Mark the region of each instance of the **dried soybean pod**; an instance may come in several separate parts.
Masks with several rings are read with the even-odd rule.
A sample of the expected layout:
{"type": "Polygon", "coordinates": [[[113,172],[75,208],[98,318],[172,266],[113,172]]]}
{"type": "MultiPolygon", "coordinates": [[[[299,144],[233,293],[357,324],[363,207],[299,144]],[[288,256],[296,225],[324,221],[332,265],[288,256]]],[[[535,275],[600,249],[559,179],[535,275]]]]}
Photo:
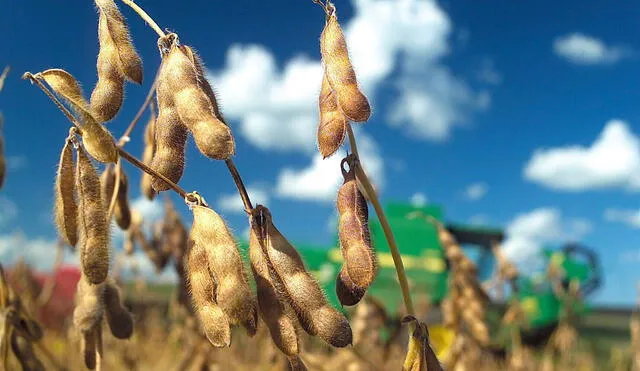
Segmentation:
{"type": "Polygon", "coordinates": [[[130,227],[131,223],[131,211],[128,198],[128,178],[122,166],[117,166],[116,172],[120,172],[119,177],[119,185],[114,212],[114,217],[118,225],[122,230],[126,230],[130,227]]]}
{"type": "Polygon", "coordinates": [[[211,101],[199,85],[197,72],[194,64],[180,46],[174,46],[163,61],[167,85],[171,92],[176,109],[181,121],[190,131],[200,152],[211,159],[225,160],[233,156],[235,149],[234,139],[228,126],[215,115],[211,101]]]}
{"type": "Polygon", "coordinates": [[[129,80],[138,84],[142,84],[143,76],[142,62],[134,47],[124,18],[113,0],[95,0],[96,5],[99,7],[101,14],[105,15],[107,27],[110,38],[113,42],[117,50],[117,58],[111,62],[116,63],[123,75],[129,80]]]}
{"type": "Polygon", "coordinates": [[[320,122],[317,131],[318,148],[323,158],[327,158],[336,152],[345,140],[348,121],[338,106],[336,94],[331,88],[327,79],[326,74],[324,74],[319,99],[319,110],[320,122]]]}
{"type": "Polygon", "coordinates": [[[409,315],[402,319],[402,323],[406,323],[413,322],[415,325],[415,329],[412,334],[409,341],[407,354],[403,366],[403,371],[442,371],[442,367],[439,362],[429,343],[429,335],[427,327],[425,323],[419,321],[414,317],[409,315]]]}
{"type": "Polygon", "coordinates": [[[98,35],[100,43],[100,48],[97,59],[97,64],[98,80],[90,97],[91,110],[96,120],[100,122],[105,122],[113,119],[120,109],[122,105],[124,94],[124,77],[118,66],[118,52],[115,43],[110,34],[108,24],[107,16],[101,11],[99,16],[98,31],[98,35]]]}
{"type": "Polygon", "coordinates": [[[318,283],[306,270],[300,256],[293,246],[287,241],[273,224],[271,215],[268,209],[260,205],[256,208],[265,220],[266,242],[265,248],[268,259],[273,267],[273,277],[281,288],[289,303],[296,313],[303,329],[311,335],[317,335],[334,347],[344,347],[352,343],[352,332],[348,322],[344,315],[329,305],[318,283]]]}
{"type": "Polygon", "coordinates": [[[249,253],[252,270],[256,284],[259,309],[261,317],[267,326],[274,343],[282,352],[290,358],[295,357],[300,353],[300,347],[297,326],[297,320],[295,316],[287,306],[287,302],[280,300],[277,289],[270,274],[269,264],[265,255],[263,247],[266,242],[265,238],[261,232],[262,227],[256,219],[252,218],[249,246],[249,253]]]}
{"type": "MultiPolygon", "coordinates": [[[[151,166],[155,152],[155,128],[156,116],[153,110],[145,129],[144,140],[144,149],[141,161],[147,165],[151,166]]],[[[152,186],[153,177],[147,173],[143,172],[140,183],[142,193],[143,193],[148,200],[154,200],[156,193],[152,186]]],[[[152,103],[151,107],[153,107],[152,103]]]]}
{"type": "Polygon", "coordinates": [[[103,205],[107,208],[110,203],[113,193],[115,186],[115,182],[116,178],[115,171],[113,166],[107,165],[100,176],[101,194],[103,205]]]}
{"type": "Polygon", "coordinates": [[[104,301],[106,309],[106,316],[109,327],[115,338],[122,339],[127,339],[131,337],[134,325],[132,316],[122,304],[120,294],[120,290],[111,279],[110,281],[105,284],[104,295],[104,301]]]}
{"type": "Polygon", "coordinates": [[[366,288],[363,288],[356,285],[350,277],[348,271],[343,266],[336,280],[336,293],[339,300],[342,305],[348,306],[352,306],[358,303],[362,298],[366,292],[366,288]]]}
{"type": "Polygon", "coordinates": [[[18,360],[21,366],[23,371],[44,371],[45,369],[42,363],[39,361],[34,352],[31,342],[22,336],[15,332],[11,333],[11,347],[14,354],[18,360]]]}
{"type": "Polygon", "coordinates": [[[299,356],[295,356],[293,357],[289,357],[289,361],[290,369],[292,371],[306,371],[308,370],[306,366],[302,360],[299,356]]]}
{"type": "Polygon", "coordinates": [[[231,340],[231,332],[229,318],[214,300],[216,289],[216,284],[212,278],[209,271],[207,259],[207,253],[202,245],[191,243],[187,256],[186,262],[186,266],[194,311],[207,338],[216,347],[226,347],[230,346],[231,340]]]}
{"type": "Polygon", "coordinates": [[[257,313],[255,300],[252,295],[239,251],[235,241],[224,221],[215,211],[207,207],[197,205],[192,207],[194,220],[189,238],[191,243],[202,247],[206,252],[208,260],[208,267],[216,282],[216,291],[215,300],[227,316],[231,325],[242,324],[250,336],[255,335],[257,324],[257,313]]]}
{"type": "Polygon", "coordinates": [[[82,350],[84,358],[85,366],[89,369],[95,369],[96,365],[96,352],[97,342],[95,329],[91,331],[82,333],[82,350]]]}
{"type": "Polygon", "coordinates": [[[102,201],[100,181],[93,165],[81,147],[77,150],[76,187],[79,200],[78,214],[80,257],[82,271],[90,283],[95,284],[102,283],[107,277],[109,266],[109,235],[108,222],[106,218],[106,211],[102,201]]]}
{"type": "Polygon", "coordinates": [[[349,159],[344,159],[341,164],[344,181],[338,192],[337,201],[337,207],[339,215],[339,236],[342,254],[347,271],[353,283],[358,287],[366,290],[374,280],[377,270],[376,258],[371,243],[368,225],[368,208],[366,200],[358,187],[353,166],[347,172],[344,168],[349,159]]]}
{"type": "Polygon", "coordinates": [[[211,103],[213,111],[216,117],[221,121],[226,124],[218,105],[218,101],[216,97],[215,93],[208,80],[205,73],[204,66],[202,60],[199,56],[195,50],[188,46],[183,46],[183,49],[194,65],[196,70],[198,80],[198,84],[200,87],[208,97],[211,103]]]}
{"type": "Polygon", "coordinates": [[[93,157],[97,160],[104,163],[116,163],[118,156],[115,140],[108,130],[98,123],[93,116],[89,105],[84,98],[80,86],[72,75],[61,69],[50,69],[34,75],[38,78],[44,79],[53,90],[70,104],[73,110],[79,115],[82,122],[81,128],[82,134],[82,140],[87,151],[93,157]]]}
{"type": "Polygon", "coordinates": [[[100,324],[104,315],[104,295],[105,287],[101,284],[95,285],[90,283],[87,277],[83,275],[77,284],[75,300],[76,304],[73,315],[73,322],[75,327],[83,333],[91,332],[100,324]]]}
{"type": "Polygon", "coordinates": [[[71,139],[67,138],[61,153],[55,184],[56,192],[54,207],[54,214],[58,233],[70,246],[75,246],[78,241],[78,229],[77,218],[78,208],[75,197],[75,179],[74,168],[73,151],[71,139]]]}
{"type": "Polygon", "coordinates": [[[322,33],[320,41],[322,60],[325,66],[325,72],[332,89],[336,92],[338,104],[342,111],[350,120],[358,122],[363,122],[368,120],[371,111],[369,103],[365,95],[359,90],[356,76],[350,61],[344,35],[336,17],[335,8],[328,16],[326,24],[322,33]]]}

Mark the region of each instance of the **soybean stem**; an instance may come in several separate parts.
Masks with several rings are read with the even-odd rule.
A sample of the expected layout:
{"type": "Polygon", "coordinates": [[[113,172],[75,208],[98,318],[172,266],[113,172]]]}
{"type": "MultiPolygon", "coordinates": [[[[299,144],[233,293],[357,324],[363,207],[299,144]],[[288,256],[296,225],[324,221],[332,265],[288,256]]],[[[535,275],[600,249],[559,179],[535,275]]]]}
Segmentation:
{"type": "Polygon", "coordinates": [[[165,33],[162,30],[152,18],[140,7],[132,0],[122,0],[125,4],[132,8],[160,37],[164,37],[165,33]]]}
{"type": "MultiPolygon", "coordinates": [[[[130,154],[121,147],[117,146],[117,149],[120,156],[133,165],[152,176],[160,179],[167,183],[171,189],[177,193],[183,198],[187,195],[186,191],[165,176],[157,172],[130,154]]],[[[23,75],[23,78],[28,78],[33,82],[51,99],[67,118],[78,130],[79,135],[82,135],[82,128],[79,122],[75,117],[60,101],[42,82],[35,78],[31,73],[28,72],[23,75]]]]}
{"type": "Polygon", "coordinates": [[[141,118],[144,112],[151,102],[152,102],[158,81],[158,78],[160,69],[158,69],[152,85],[149,90],[144,102],[138,111],[121,137],[118,142],[118,146],[123,147],[125,143],[129,140],[130,135],[141,118]]]}
{"type": "Polygon", "coordinates": [[[252,204],[243,182],[241,177],[232,159],[230,158],[225,161],[228,169],[235,183],[247,213],[251,213],[250,212],[253,208],[252,204]]]}
{"type": "MultiPolygon", "coordinates": [[[[363,188],[377,215],[389,246],[392,256],[400,285],[404,302],[406,308],[407,314],[414,315],[414,309],[412,300],[410,294],[408,282],[400,252],[395,240],[393,233],[376,193],[367,175],[360,164],[356,141],[351,124],[347,124],[347,129],[351,150],[357,160],[355,166],[356,176],[363,188]]],[[[414,327],[410,323],[410,328],[414,327]]]]}

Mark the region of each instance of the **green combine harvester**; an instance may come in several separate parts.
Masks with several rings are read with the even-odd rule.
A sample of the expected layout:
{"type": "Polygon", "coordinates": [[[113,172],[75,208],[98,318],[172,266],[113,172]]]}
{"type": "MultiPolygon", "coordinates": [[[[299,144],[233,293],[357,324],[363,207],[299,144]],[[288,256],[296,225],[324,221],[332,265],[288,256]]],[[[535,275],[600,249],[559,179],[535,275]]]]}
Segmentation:
{"type": "MultiPolygon", "coordinates": [[[[422,218],[412,218],[411,215],[419,214],[432,217],[444,223],[446,227],[456,238],[465,251],[476,263],[481,280],[488,278],[494,268],[495,262],[491,247],[505,238],[502,230],[466,225],[445,223],[442,208],[434,205],[418,207],[408,204],[390,203],[384,208],[401,253],[414,302],[427,300],[436,308],[448,294],[449,264],[439,240],[436,227],[422,218]]],[[[532,345],[544,343],[558,324],[564,310],[561,298],[557,297],[549,281],[542,273],[518,277],[510,292],[510,300],[518,300],[523,308],[526,319],[521,329],[523,341],[532,345]]],[[[542,253],[543,271],[551,264],[561,267],[563,272],[562,285],[567,287],[572,280],[580,284],[580,297],[584,299],[600,286],[601,280],[597,256],[590,250],[575,244],[569,244],[560,249],[547,249],[542,253]]],[[[370,222],[371,237],[379,263],[379,274],[367,293],[385,306],[388,315],[400,315],[399,307],[403,304],[392,257],[379,222],[373,218],[370,222]]],[[[327,247],[296,244],[309,270],[313,271],[334,306],[340,307],[335,291],[335,281],[342,264],[342,257],[336,237],[336,245],[327,247]]],[[[587,308],[583,301],[574,305],[573,314],[586,314],[587,308]]],[[[497,303],[496,307],[504,307],[503,303],[497,303]]]]}

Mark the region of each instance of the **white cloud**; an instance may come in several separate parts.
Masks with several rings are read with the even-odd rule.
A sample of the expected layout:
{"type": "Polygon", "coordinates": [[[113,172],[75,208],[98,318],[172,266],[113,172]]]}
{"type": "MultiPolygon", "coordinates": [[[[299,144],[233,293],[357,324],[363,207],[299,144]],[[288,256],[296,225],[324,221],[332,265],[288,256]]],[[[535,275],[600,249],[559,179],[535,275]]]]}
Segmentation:
{"type": "MultiPolygon", "coordinates": [[[[221,195],[217,202],[217,206],[221,210],[236,213],[240,213],[244,212],[244,205],[241,198],[238,193],[234,193],[230,194],[221,195]]],[[[254,206],[258,204],[267,205],[270,199],[268,191],[262,187],[257,185],[254,185],[246,187],[247,192],[254,206]]]]}
{"type": "Polygon", "coordinates": [[[28,159],[26,156],[22,155],[11,155],[5,157],[6,165],[8,170],[18,170],[25,169],[28,165],[28,159]]]}
{"type": "MultiPolygon", "coordinates": [[[[477,94],[441,64],[441,60],[447,54],[452,27],[449,17],[434,0],[352,0],[355,15],[347,20],[341,19],[349,47],[349,52],[361,86],[371,100],[375,100],[375,93],[383,81],[397,71],[395,86],[399,89],[397,102],[392,102],[388,120],[391,125],[404,127],[409,134],[423,139],[442,140],[448,137],[453,126],[465,120],[469,112],[486,107],[490,101],[486,92],[477,94]]],[[[317,102],[322,75],[321,60],[298,55],[287,62],[280,69],[272,52],[262,45],[235,45],[228,49],[224,68],[209,74],[218,91],[223,111],[227,117],[240,122],[240,133],[255,146],[265,150],[298,151],[311,154],[315,151],[315,136],[318,117],[317,102]]]]}
{"type": "Polygon", "coordinates": [[[579,240],[591,231],[591,223],[585,219],[575,218],[568,219],[563,217],[560,211],[555,208],[539,208],[529,212],[518,214],[507,226],[506,231],[507,237],[502,246],[504,252],[510,259],[517,263],[528,265],[535,260],[537,254],[545,244],[554,243],[562,243],[571,240],[579,240]]]}
{"type": "Polygon", "coordinates": [[[582,65],[611,64],[615,63],[633,54],[627,47],[613,46],[609,46],[599,39],[580,33],[573,33],[556,39],[553,45],[554,52],[559,56],[566,59],[570,62],[582,65]]]}
{"type": "MultiPolygon", "coordinates": [[[[11,234],[0,235],[0,260],[4,266],[10,266],[22,259],[32,267],[40,271],[50,271],[55,261],[57,251],[56,240],[39,237],[30,238],[19,232],[11,234]]],[[[71,252],[65,246],[63,261],[66,264],[79,265],[79,260],[77,254],[71,252]]]]}
{"type": "Polygon", "coordinates": [[[482,61],[481,67],[478,73],[477,77],[479,81],[492,85],[499,85],[503,82],[503,78],[501,74],[496,70],[495,65],[492,59],[487,58],[482,61]]]}
{"type": "Polygon", "coordinates": [[[154,222],[161,219],[164,215],[164,211],[163,206],[159,199],[157,198],[152,201],[143,196],[139,196],[139,197],[131,201],[131,209],[139,212],[145,222],[154,222]]]}
{"type": "Polygon", "coordinates": [[[617,222],[625,224],[637,229],[640,229],[640,210],[627,210],[615,209],[611,208],[604,211],[604,220],[611,222],[617,222]]]}
{"type": "Polygon", "coordinates": [[[640,140],[631,131],[626,122],[618,120],[610,120],[605,126],[598,138],[594,141],[590,147],[575,145],[563,147],[536,150],[526,166],[524,172],[525,177],[530,180],[554,189],[569,191],[581,191],[589,189],[616,188],[623,188],[633,190],[640,190],[640,140]]]}
{"type": "Polygon", "coordinates": [[[468,200],[473,201],[479,200],[483,198],[487,193],[489,188],[487,184],[483,182],[478,182],[470,184],[465,191],[465,196],[468,200]]]}
{"type": "Polygon", "coordinates": [[[425,206],[428,200],[427,196],[424,193],[420,192],[415,192],[410,198],[410,202],[413,206],[418,207],[420,207],[425,206]]]}
{"type": "Polygon", "coordinates": [[[6,197],[0,196],[0,227],[5,227],[9,223],[14,220],[18,213],[18,208],[14,202],[6,197]]]}
{"type": "Polygon", "coordinates": [[[161,283],[175,283],[178,281],[178,277],[174,267],[174,263],[173,260],[167,265],[163,271],[159,273],[156,270],[155,266],[143,252],[139,251],[130,256],[122,256],[121,274],[124,279],[132,279],[135,277],[134,272],[136,273],[146,280],[161,283]]]}

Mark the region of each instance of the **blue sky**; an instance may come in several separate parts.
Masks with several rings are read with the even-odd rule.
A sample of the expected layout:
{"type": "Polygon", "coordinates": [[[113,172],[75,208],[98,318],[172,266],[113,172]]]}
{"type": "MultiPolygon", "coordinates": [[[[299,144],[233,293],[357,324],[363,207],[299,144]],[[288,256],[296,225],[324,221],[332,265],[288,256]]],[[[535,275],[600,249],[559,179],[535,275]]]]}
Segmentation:
{"type": "MultiPolygon", "coordinates": [[[[371,121],[357,127],[366,166],[380,187],[383,201],[427,201],[445,205],[447,220],[503,226],[510,235],[505,247],[513,257],[525,261],[538,246],[578,239],[599,252],[606,273],[604,286],[595,297],[599,303],[629,304],[635,299],[640,261],[640,204],[638,200],[640,185],[640,42],[636,36],[640,4],[633,1],[540,1],[533,3],[495,1],[337,0],[338,15],[347,35],[352,59],[360,80],[374,107],[371,121]]],[[[318,39],[325,19],[320,8],[309,1],[259,2],[246,0],[185,3],[138,1],[162,27],[178,32],[183,42],[199,50],[237,140],[236,162],[255,198],[267,204],[289,239],[322,245],[332,242],[333,199],[340,180],[336,157],[322,162],[317,158],[314,141],[321,70],[318,39]]],[[[0,98],[10,175],[0,194],[0,261],[10,261],[23,252],[41,268],[50,265],[55,235],[50,218],[55,165],[67,131],[65,119],[40,91],[18,78],[24,72],[63,67],[84,84],[87,95],[96,81],[96,13],[90,1],[67,4],[39,0],[7,1],[0,16],[0,30],[5,36],[0,66],[11,65],[12,71],[0,98]]],[[[248,225],[224,165],[203,158],[191,143],[182,187],[200,191],[229,221],[240,236],[248,225]]],[[[143,87],[127,85],[125,106],[108,128],[119,136],[143,100],[159,62],[155,34],[129,9],[121,5],[146,69],[143,87]]],[[[140,156],[142,130],[137,130],[126,149],[140,156]]],[[[134,169],[129,168],[134,200],[140,196],[134,169]]],[[[157,216],[157,206],[136,200],[149,216],[157,216]]]]}

